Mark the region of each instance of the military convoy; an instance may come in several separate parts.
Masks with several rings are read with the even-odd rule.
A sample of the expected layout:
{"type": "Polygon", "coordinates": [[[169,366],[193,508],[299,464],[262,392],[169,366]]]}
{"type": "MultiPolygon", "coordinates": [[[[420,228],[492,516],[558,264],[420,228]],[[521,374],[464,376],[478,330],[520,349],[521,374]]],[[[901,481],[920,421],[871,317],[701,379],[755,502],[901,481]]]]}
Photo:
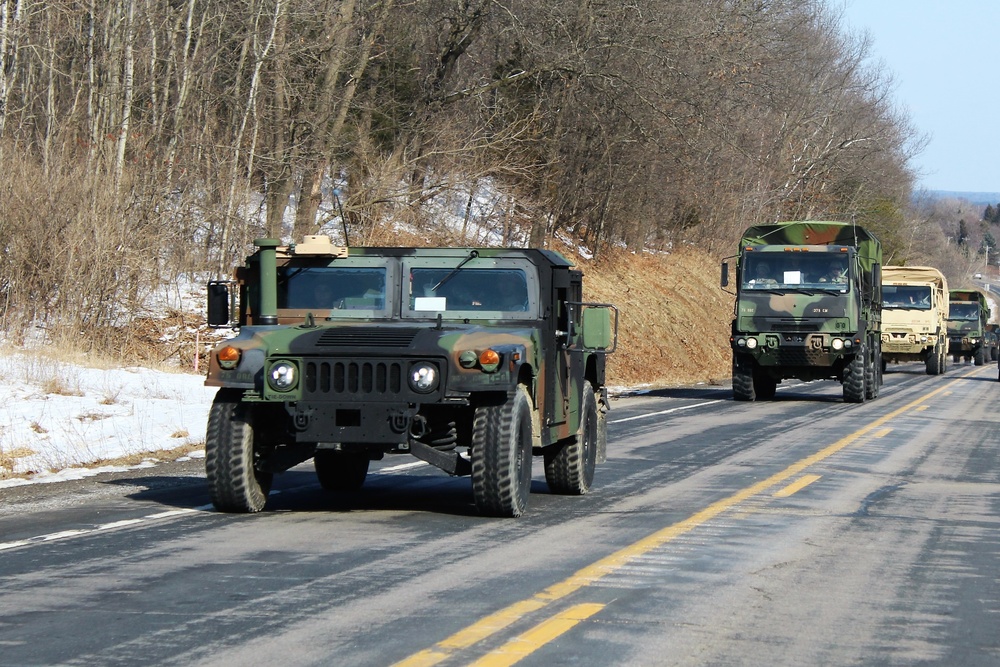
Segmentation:
{"type": "Polygon", "coordinates": [[[956,363],[960,360],[971,361],[977,366],[983,365],[987,359],[988,349],[986,330],[990,314],[990,307],[986,296],[983,292],[973,289],[954,289],[949,291],[949,314],[947,326],[949,341],[949,352],[956,363]]]}
{"type": "Polygon", "coordinates": [[[538,249],[352,248],[334,246],[327,236],[314,236],[284,247],[275,239],[260,239],[233,281],[210,282],[208,318],[213,327],[238,327],[238,334],[212,349],[206,385],[220,387],[210,411],[206,442],[206,473],[213,505],[226,512],[258,512],[265,507],[274,474],[312,458],[320,486],[331,491],[355,491],[365,483],[370,462],[391,454],[409,454],[451,474],[471,476],[474,505],[483,515],[516,517],[528,507],[533,455],[542,457],[548,489],[557,494],[580,495],[592,488],[595,466],[606,457],[605,414],[609,405],[605,381],[605,356],[616,348],[618,313],[613,305],[583,302],[582,275],[561,253],[538,249]]]}
{"type": "Polygon", "coordinates": [[[949,311],[949,292],[945,276],[936,268],[924,266],[888,266],[883,268],[882,277],[883,312],[882,317],[882,349],[883,371],[887,363],[922,361],[928,375],[943,374],[947,368],[949,342],[947,330],[949,311]]]}

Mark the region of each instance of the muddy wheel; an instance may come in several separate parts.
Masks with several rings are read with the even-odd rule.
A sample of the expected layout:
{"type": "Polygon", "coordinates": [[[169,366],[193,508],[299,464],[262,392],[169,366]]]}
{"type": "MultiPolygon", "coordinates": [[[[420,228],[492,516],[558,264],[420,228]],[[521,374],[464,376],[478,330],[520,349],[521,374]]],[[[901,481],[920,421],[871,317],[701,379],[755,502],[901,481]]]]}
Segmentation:
{"type": "Polygon", "coordinates": [[[866,371],[866,367],[865,360],[867,356],[867,350],[861,349],[849,363],[845,369],[845,374],[843,382],[843,397],[845,402],[856,403],[861,403],[865,401],[866,395],[865,381],[866,371]]]}
{"type": "Polygon", "coordinates": [[[752,401],[756,400],[756,395],[752,365],[748,364],[746,365],[734,360],[732,375],[732,384],[734,400],[739,401],[752,401]]]}
{"type": "Polygon", "coordinates": [[[365,481],[368,472],[370,460],[366,454],[361,453],[326,450],[317,450],[314,455],[314,466],[318,480],[324,490],[334,492],[347,492],[359,490],[365,481]]]}
{"type": "Polygon", "coordinates": [[[598,444],[598,413],[593,387],[585,380],[583,390],[580,427],[575,435],[564,442],[546,449],[545,458],[545,475],[548,486],[553,493],[564,495],[582,495],[587,493],[592,485],[596,464],[598,444]]]}
{"type": "Polygon", "coordinates": [[[263,511],[274,474],[257,469],[258,454],[255,450],[255,430],[253,426],[251,408],[239,400],[241,393],[223,389],[218,392],[210,410],[206,438],[206,474],[212,503],[219,511],[249,513],[263,511]]]}
{"type": "Polygon", "coordinates": [[[473,493],[476,506],[482,515],[502,517],[517,517],[522,515],[526,508],[530,491],[532,455],[532,432],[530,399],[526,389],[519,385],[515,392],[502,405],[485,405],[476,408],[474,417],[471,452],[473,493]]]}

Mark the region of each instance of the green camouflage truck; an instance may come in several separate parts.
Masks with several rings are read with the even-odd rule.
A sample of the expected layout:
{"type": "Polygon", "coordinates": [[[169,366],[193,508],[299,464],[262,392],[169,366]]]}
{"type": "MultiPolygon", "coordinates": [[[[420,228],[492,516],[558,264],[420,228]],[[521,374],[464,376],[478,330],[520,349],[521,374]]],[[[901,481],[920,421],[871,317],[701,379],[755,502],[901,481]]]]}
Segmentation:
{"type": "Polygon", "coordinates": [[[561,253],[539,249],[455,248],[350,248],[334,246],[327,236],[314,236],[287,247],[272,239],[257,239],[257,249],[236,272],[235,281],[211,281],[208,287],[208,321],[215,327],[238,327],[238,335],[213,347],[206,385],[220,387],[209,414],[206,443],[206,472],[212,503],[223,512],[257,512],[264,508],[274,474],[312,458],[320,486],[329,491],[354,491],[364,485],[370,462],[391,454],[409,454],[453,475],[471,475],[474,504],[484,516],[519,516],[527,509],[533,455],[542,457],[548,489],[557,494],[580,495],[591,489],[596,464],[606,457],[605,413],[609,405],[605,383],[605,356],[616,348],[618,312],[612,305],[583,302],[582,275],[561,253]]]}
{"type": "MultiPolygon", "coordinates": [[[[881,319],[881,246],[878,238],[858,225],[834,221],[797,221],[755,225],[744,231],[737,260],[735,309],[730,342],[733,355],[733,396],[740,401],[768,400],[774,397],[777,384],[786,379],[814,380],[833,379],[842,382],[844,401],[859,403],[877,397],[882,378],[880,325],[881,319]]],[[[722,286],[729,286],[729,264],[723,261],[722,286]]]]}
{"type": "Polygon", "coordinates": [[[937,268],[924,266],[886,266],[882,272],[882,349],[883,371],[887,363],[923,361],[927,375],[938,375],[946,372],[948,345],[947,322],[949,310],[948,285],[945,277],[937,268]]]}
{"type": "Polygon", "coordinates": [[[947,326],[949,341],[949,352],[956,363],[963,359],[967,361],[973,361],[977,367],[985,363],[987,354],[986,335],[986,328],[990,315],[990,307],[986,296],[983,292],[973,289],[955,289],[949,291],[949,314],[947,326]]]}

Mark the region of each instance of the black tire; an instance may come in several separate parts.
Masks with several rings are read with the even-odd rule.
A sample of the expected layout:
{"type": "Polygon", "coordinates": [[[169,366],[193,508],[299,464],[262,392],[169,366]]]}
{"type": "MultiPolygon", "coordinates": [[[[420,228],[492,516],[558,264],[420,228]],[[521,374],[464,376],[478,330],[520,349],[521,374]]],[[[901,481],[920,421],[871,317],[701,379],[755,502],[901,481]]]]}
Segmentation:
{"type": "Polygon", "coordinates": [[[942,357],[936,348],[930,353],[929,353],[925,361],[925,369],[927,375],[937,375],[941,373],[941,369],[942,357]]]}
{"type": "Polygon", "coordinates": [[[591,384],[585,381],[582,393],[580,427],[575,435],[563,442],[546,449],[544,458],[545,466],[545,477],[551,493],[563,495],[584,495],[590,490],[593,480],[596,464],[598,445],[598,414],[595,395],[591,384]]]}
{"type": "Polygon", "coordinates": [[[517,517],[522,515],[526,509],[530,491],[532,454],[532,422],[530,398],[525,388],[520,385],[504,404],[480,406],[475,409],[471,449],[473,493],[476,506],[480,513],[487,516],[508,517],[517,517]]]}
{"type": "Polygon", "coordinates": [[[359,490],[364,483],[369,469],[370,458],[366,454],[362,453],[327,450],[317,450],[314,455],[314,467],[321,486],[324,490],[334,492],[350,492],[359,490]]]}
{"type": "Polygon", "coordinates": [[[981,346],[975,350],[973,357],[973,361],[975,366],[981,366],[985,364],[986,353],[986,349],[981,346]]]}
{"type": "Polygon", "coordinates": [[[866,367],[865,360],[867,356],[867,350],[861,349],[848,364],[844,371],[843,388],[843,397],[845,402],[854,403],[864,403],[867,394],[865,384],[866,367]]]}
{"type": "Polygon", "coordinates": [[[734,400],[739,401],[756,401],[756,395],[752,365],[744,365],[734,360],[732,375],[732,384],[734,400]]]}
{"type": "Polygon", "coordinates": [[[991,347],[990,350],[989,361],[998,361],[998,358],[1000,358],[1000,350],[996,347],[991,347]]]}
{"type": "Polygon", "coordinates": [[[217,510],[225,512],[254,513],[264,509],[274,474],[256,469],[255,433],[250,407],[239,400],[240,392],[223,389],[218,392],[210,410],[206,438],[206,453],[205,466],[211,501],[217,510]]]}
{"type": "Polygon", "coordinates": [[[880,362],[882,360],[876,358],[878,348],[870,347],[871,353],[865,356],[865,396],[867,400],[872,400],[878,397],[880,383],[881,385],[880,362]]]}
{"type": "Polygon", "coordinates": [[[754,391],[757,400],[772,400],[776,393],[777,381],[768,376],[759,368],[753,373],[753,383],[754,391]]]}

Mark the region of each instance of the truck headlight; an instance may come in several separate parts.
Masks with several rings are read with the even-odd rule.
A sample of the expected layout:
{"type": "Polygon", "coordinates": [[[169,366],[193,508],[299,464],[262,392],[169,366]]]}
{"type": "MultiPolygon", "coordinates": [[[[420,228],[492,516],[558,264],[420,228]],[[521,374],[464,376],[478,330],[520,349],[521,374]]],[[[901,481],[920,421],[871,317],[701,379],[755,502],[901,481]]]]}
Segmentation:
{"type": "Polygon", "coordinates": [[[436,366],[428,362],[418,362],[411,367],[408,381],[411,389],[418,393],[428,393],[433,391],[438,387],[439,381],[439,374],[436,366]]]}
{"type": "Polygon", "coordinates": [[[281,392],[286,392],[294,388],[297,382],[297,373],[295,365],[286,361],[279,361],[271,366],[267,376],[268,383],[273,390],[281,392]]]}
{"type": "Polygon", "coordinates": [[[748,338],[746,341],[746,345],[748,349],[754,349],[757,347],[758,343],[756,339],[757,338],[748,338]]]}
{"type": "Polygon", "coordinates": [[[844,347],[844,341],[839,338],[834,338],[831,342],[831,348],[836,351],[841,351],[844,347]]]}

